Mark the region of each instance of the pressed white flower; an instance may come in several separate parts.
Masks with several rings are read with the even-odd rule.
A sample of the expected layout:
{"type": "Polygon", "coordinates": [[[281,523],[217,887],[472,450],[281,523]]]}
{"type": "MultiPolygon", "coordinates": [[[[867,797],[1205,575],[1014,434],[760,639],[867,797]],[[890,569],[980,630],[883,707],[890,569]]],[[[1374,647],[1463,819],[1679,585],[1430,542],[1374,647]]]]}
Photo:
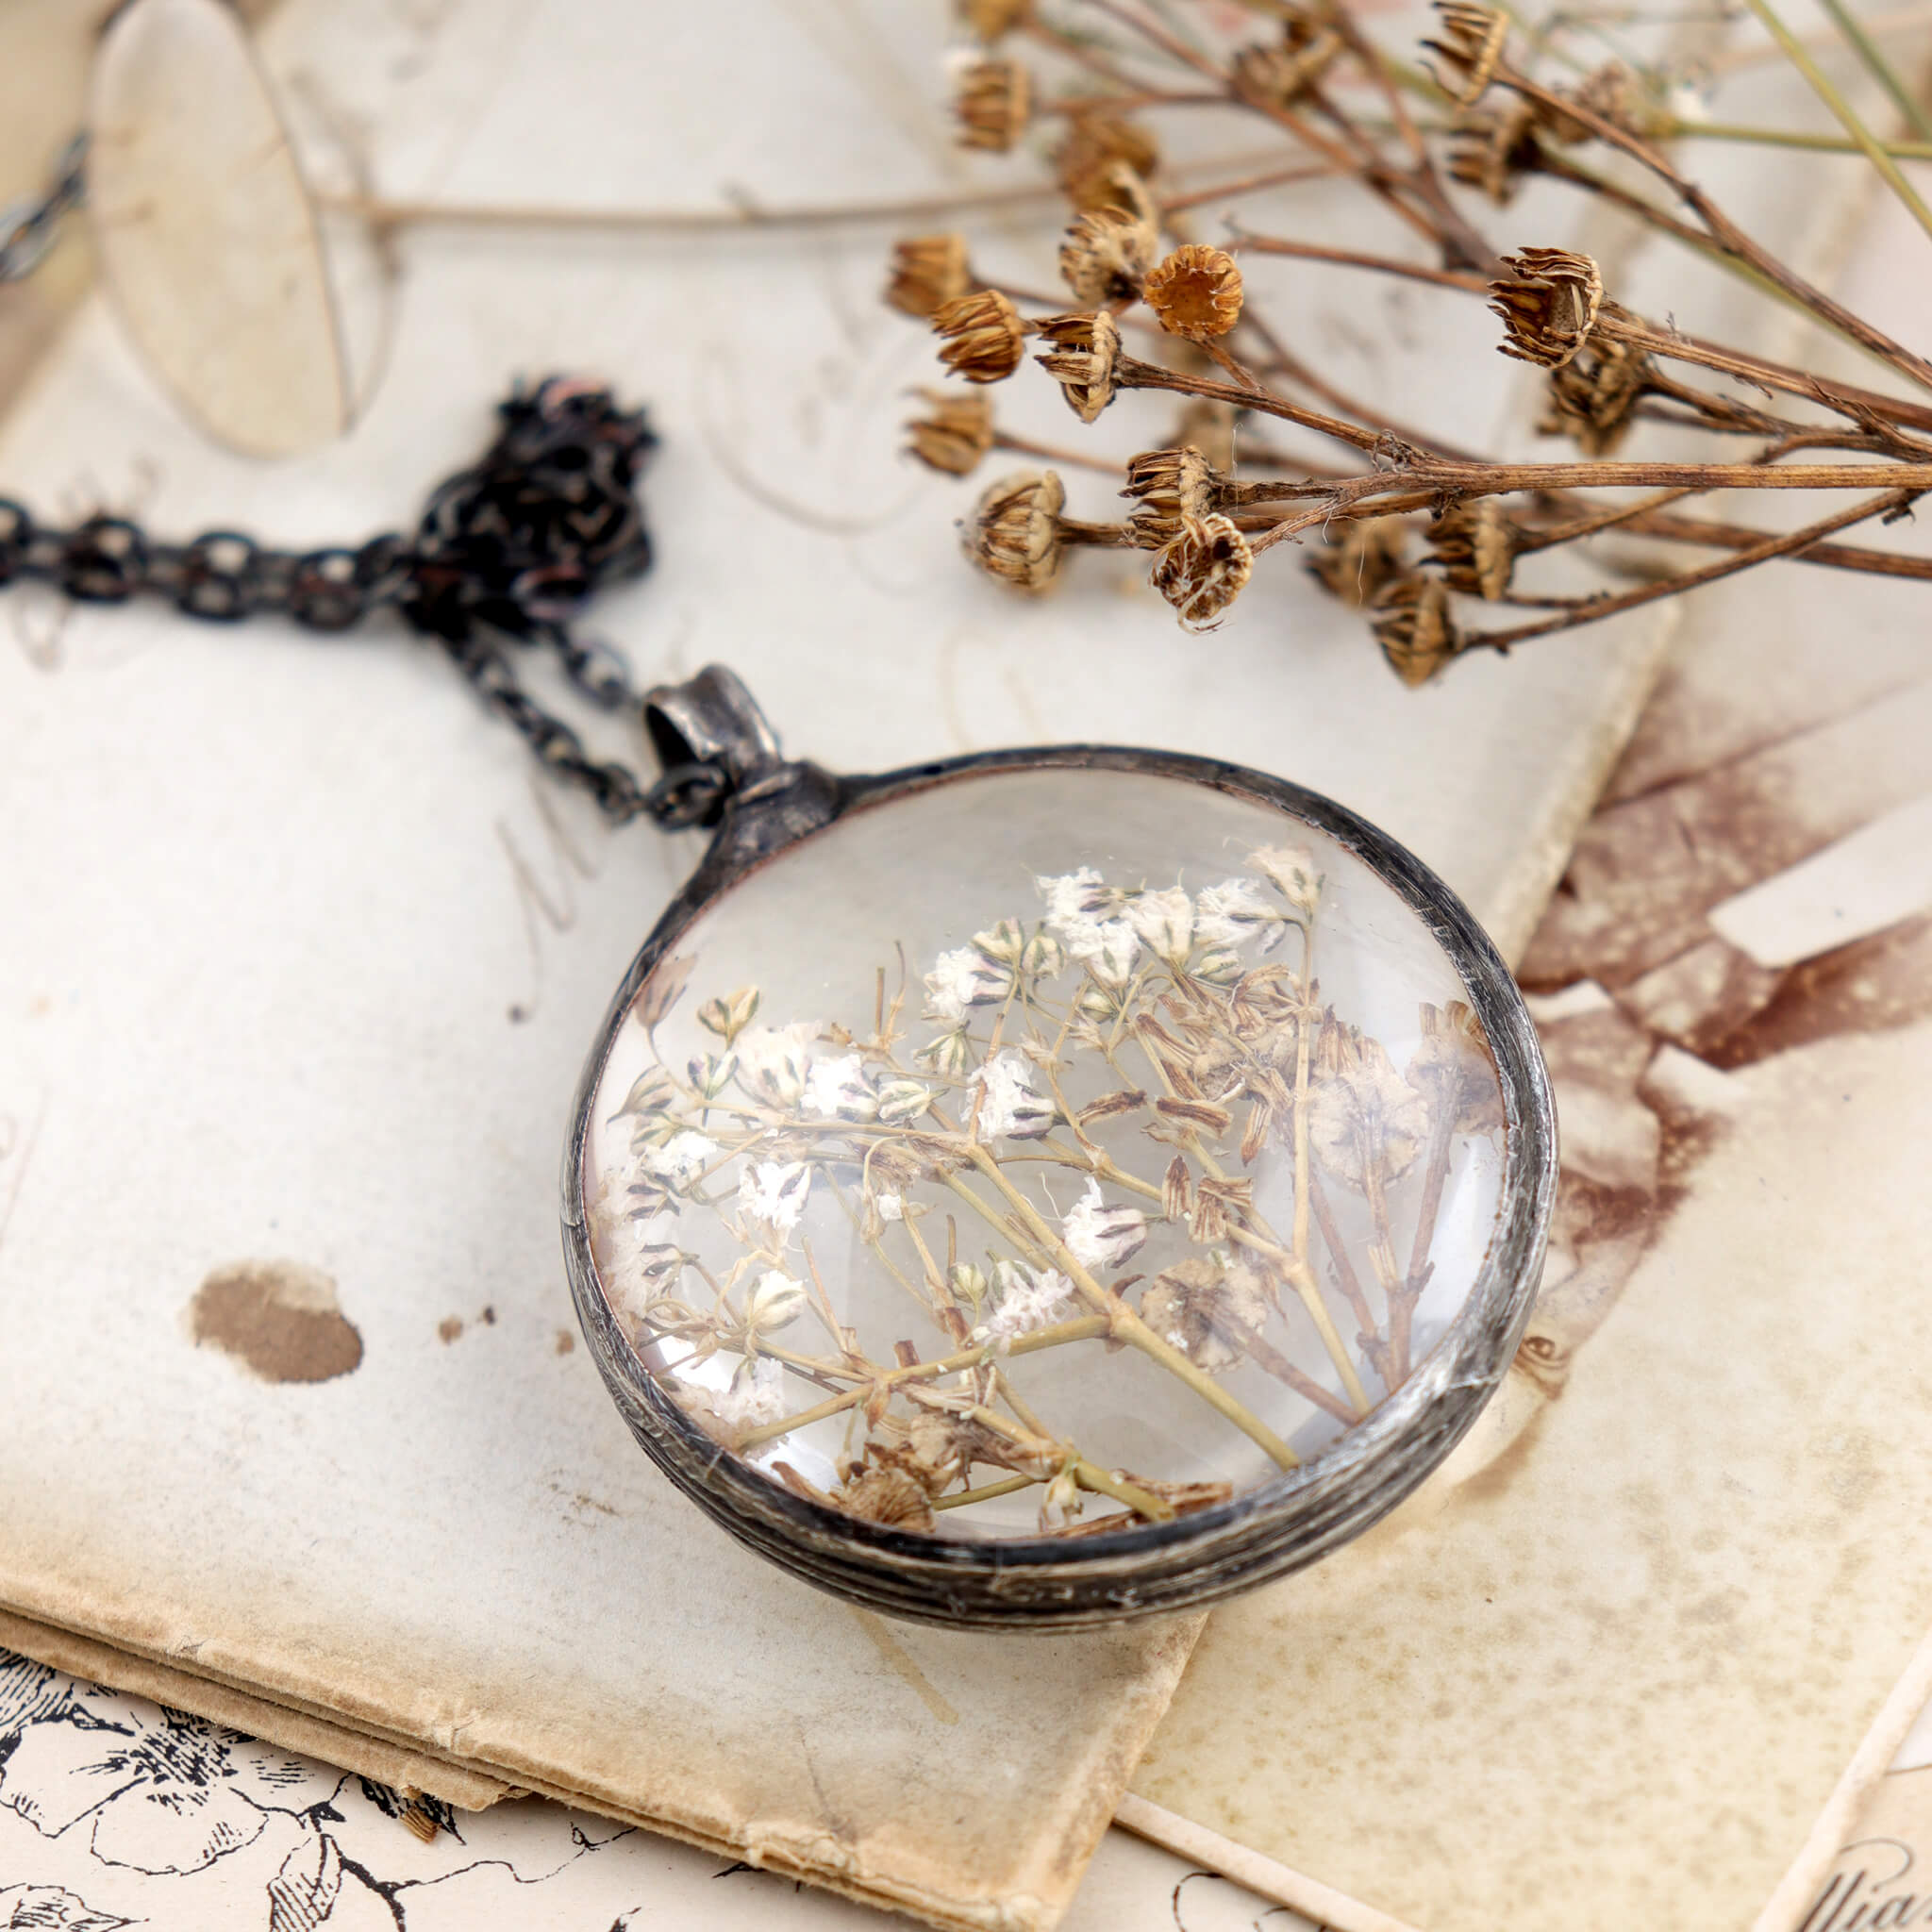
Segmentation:
{"type": "Polygon", "coordinates": [[[729,1428],[747,1429],[778,1421],[784,1414],[783,1373],[779,1364],[767,1357],[744,1362],[726,1389],[711,1395],[710,1406],[718,1420],[729,1428]]]}
{"type": "Polygon", "coordinates": [[[1138,939],[1130,924],[1125,919],[1108,922],[1093,928],[1093,946],[1090,951],[1077,952],[1070,942],[1068,951],[1088,963],[1096,976],[1106,985],[1118,988],[1125,985],[1132,975],[1140,948],[1138,939]]]}
{"type": "Polygon", "coordinates": [[[758,1101],[790,1110],[797,1107],[803,1095],[808,1068],[808,1046],[821,1029],[815,1023],[796,1023],[783,1026],[764,1026],[745,1030],[737,1041],[740,1060],[738,1075],[741,1085],[758,1101]]]}
{"type": "Polygon", "coordinates": [[[904,1196],[896,1191],[883,1191],[874,1198],[881,1220],[888,1223],[904,1221],[904,1196]]]}
{"type": "Polygon", "coordinates": [[[1135,935],[1153,952],[1171,965],[1184,964],[1192,946],[1193,908],[1189,894],[1177,886],[1158,891],[1143,891],[1128,902],[1124,913],[1135,935]]]}
{"type": "Polygon", "coordinates": [[[1003,919],[991,927],[974,935],[973,943],[987,958],[1003,965],[1010,966],[1019,960],[1024,945],[1024,932],[1017,921],[1003,919]]]}
{"type": "Polygon", "coordinates": [[[1008,1344],[1020,1336],[1050,1325],[1065,1314],[1074,1290],[1067,1275],[1054,1269],[1033,1274],[1017,1263],[1002,1262],[996,1272],[1001,1296],[987,1320],[972,1332],[977,1340],[993,1340],[1008,1344]]]}
{"type": "Polygon", "coordinates": [[[655,1178],[676,1192],[684,1192],[701,1177],[708,1164],[721,1152],[718,1143],[696,1130],[685,1129],[675,1134],[668,1141],[647,1150],[644,1157],[645,1170],[655,1178]]]}
{"type": "Polygon", "coordinates": [[[1089,866],[1069,874],[1036,878],[1036,886],[1047,902],[1045,924],[1072,960],[1093,963],[1096,974],[1109,984],[1122,984],[1130,976],[1139,943],[1132,924],[1121,916],[1125,895],[1104,883],[1099,873],[1089,866]]]}
{"type": "Polygon", "coordinates": [[[747,1303],[747,1325],[765,1330],[782,1328],[803,1312],[807,1304],[807,1291],[803,1284],[781,1270],[772,1268],[761,1274],[752,1291],[747,1303]]]}
{"type": "Polygon", "coordinates": [[[820,1117],[869,1121],[879,1111],[879,1101],[866,1078],[860,1055],[854,1053],[840,1058],[816,1061],[808,1070],[803,1101],[807,1112],[820,1117]]]}
{"type": "Polygon", "coordinates": [[[1143,1245],[1147,1238],[1146,1216],[1128,1207],[1106,1205],[1098,1182],[1090,1176],[1084,1194],[1062,1219],[1062,1240],[1074,1259],[1089,1270],[1108,1270],[1120,1267],[1143,1245]]]}
{"type": "Polygon", "coordinates": [[[1082,867],[1067,874],[1035,877],[1036,887],[1047,902],[1046,924],[1057,931],[1061,925],[1088,922],[1118,909],[1121,895],[1113,889],[1105,886],[1100,874],[1091,867],[1082,867]]]}
{"type": "Polygon", "coordinates": [[[1203,890],[1196,899],[1195,938],[1208,946],[1239,946],[1254,937],[1257,928],[1270,928],[1263,940],[1262,951],[1270,950],[1281,932],[1280,911],[1267,899],[1259,882],[1250,877],[1230,878],[1203,890]]]}
{"type": "Polygon", "coordinates": [[[1268,847],[1251,853],[1251,861],[1277,889],[1294,911],[1305,917],[1314,914],[1323,884],[1312,852],[1307,847],[1268,847]]]}
{"type": "Polygon", "coordinates": [[[971,1084],[981,1091],[976,1119],[979,1137],[985,1141],[1005,1136],[1019,1139],[1040,1138],[1049,1130],[1055,1118],[1054,1106],[1032,1086],[1030,1065],[1020,1053],[1010,1048],[1001,1051],[973,1074],[971,1084]]]}
{"type": "Polygon", "coordinates": [[[761,1161],[742,1171],[738,1192],[738,1206],[741,1215],[758,1222],[777,1233],[785,1233],[796,1226],[803,1213],[810,1190],[811,1171],[804,1162],[761,1161]]]}
{"type": "Polygon", "coordinates": [[[928,1017],[958,1024],[972,1007],[995,1003],[1007,997],[1014,989],[1013,968],[989,959],[976,946],[971,945],[939,955],[932,972],[924,976],[928,1017]]]}

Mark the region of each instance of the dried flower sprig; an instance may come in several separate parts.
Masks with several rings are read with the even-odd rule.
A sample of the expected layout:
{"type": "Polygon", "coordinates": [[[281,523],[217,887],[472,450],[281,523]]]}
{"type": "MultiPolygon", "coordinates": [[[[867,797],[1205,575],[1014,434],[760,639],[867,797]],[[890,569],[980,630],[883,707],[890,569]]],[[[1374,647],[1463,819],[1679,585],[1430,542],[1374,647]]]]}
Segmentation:
{"type": "MultiPolygon", "coordinates": [[[[1470,650],[1505,651],[1782,558],[1879,575],[1932,577],[1932,560],[1828,541],[1859,521],[1900,517],[1932,483],[1932,363],[1813,286],[1738,225],[1660,144],[1698,129],[1675,109],[1682,87],[1667,69],[1624,58],[1583,67],[1558,21],[1519,37],[1507,11],[1479,0],[1438,0],[1427,79],[1373,44],[1345,0],[1269,0],[1278,31],[1259,40],[1198,5],[1186,35],[1152,0],[1086,0],[1077,25],[1039,5],[974,5],[964,15],[986,49],[958,83],[961,141],[1006,149],[1042,119],[1064,125],[1053,157],[1071,213],[1059,263],[1074,307],[1064,313],[979,285],[956,237],[920,237],[900,245],[887,299],[934,322],[944,365],[978,385],[1018,373],[1029,336],[1079,423],[1092,424],[1128,391],[1160,391],[1182,400],[1185,425],[1126,463],[1008,441],[950,403],[909,431],[911,448],[935,468],[963,475],[994,445],[1050,460],[1053,480],[991,491],[967,527],[967,554],[1000,580],[1032,591],[1055,580],[1070,547],[1130,547],[1151,551],[1150,578],[1189,629],[1224,622],[1274,547],[1307,541],[1314,578],[1358,608],[1398,675],[1422,684],[1470,650]],[[1419,282],[1487,300],[1501,323],[1496,348],[1545,372],[1541,432],[1572,441],[1584,461],[1496,461],[1388,416],[1324,378],[1257,310],[1241,257],[1295,257],[1419,282]],[[1595,259],[1571,248],[1493,248],[1457,198],[1463,189],[1501,208],[1533,174],[1566,182],[1753,279],[1761,290],[1871,354],[1925,400],[1854,385],[1648,321],[1617,300],[1595,259]],[[1377,256],[1230,226],[1219,247],[1187,232],[1185,210],[1211,199],[1225,204],[1310,173],[1350,176],[1428,245],[1433,260],[1377,256]],[[1263,123],[1282,145],[1282,161],[1202,193],[1163,198],[1154,186],[1161,150],[1141,118],[1149,108],[1216,108],[1263,123]],[[1716,560],[1621,590],[1557,597],[1538,588],[1530,560],[1617,531],[1720,552],[1716,560]],[[1787,534],[1681,512],[1680,502],[1731,488],[1816,491],[1849,499],[1787,534]],[[1341,474],[1278,453],[1235,464],[1233,425],[1267,416],[1369,460],[1341,474]],[[1612,460],[1653,423],[1756,445],[1693,461],[1612,460]],[[1059,471],[1110,471],[1133,507],[1114,523],[1068,519],[1059,471]],[[1075,71],[1074,86],[1058,93],[1013,51],[1023,41],[1075,71]],[[1520,625],[1485,624],[1463,601],[1544,612],[1520,625]],[[1562,58],[1583,77],[1556,83],[1536,69],[1562,58]],[[1576,158],[1593,147],[1624,165],[1616,175],[1576,158]],[[1351,104],[1366,88],[1384,110],[1374,119],[1351,104]],[[1632,165],[1662,196],[1630,186],[1632,165]]],[[[1891,143],[1876,142],[1772,11],[1768,0],[1751,3],[1846,129],[1843,150],[1865,153],[1905,198],[1891,143]]],[[[1853,50],[1890,87],[1896,79],[1862,37],[1853,50]]]]}
{"type": "Polygon", "coordinates": [[[1036,1374],[1042,1356],[1106,1383],[1122,1351],[1160,1372],[1179,1396],[1281,1470],[1300,1461],[1287,1436],[1308,1423],[1351,1427],[1410,1374],[1421,1290],[1451,1260],[1436,1231],[1457,1152],[1501,1128],[1500,1085],[1480,1028],[1465,1008],[1422,1006],[1406,1067],[1320,1000],[1314,951],[1327,888],[1306,849],[1257,849],[1242,873],[1204,888],[1113,884],[1091,867],[1040,879],[1034,915],[1003,917],[928,963],[918,1022],[881,972],[864,1033],[835,1021],[774,1021],[756,987],[693,997],[684,1049],[663,1044],[677,984],[639,1008],[650,1058],[607,1124],[618,1138],[605,1241],[615,1304],[692,1423],[778,1481],[864,1521],[945,1534],[983,1505],[1029,1488],[1039,1492],[1041,1534],[1074,1534],[1089,1498],[1117,1506],[1100,1524],[1161,1521],[1228,1497],[1234,1485],[1131,1473],[1092,1457],[1051,1413],[1077,1400],[1078,1381],[1036,1374]],[[833,1300],[817,1256],[841,1224],[897,1314],[881,1319],[862,1293],[833,1300]],[[1346,1341],[1331,1293],[1357,1330],[1346,1341]]]}

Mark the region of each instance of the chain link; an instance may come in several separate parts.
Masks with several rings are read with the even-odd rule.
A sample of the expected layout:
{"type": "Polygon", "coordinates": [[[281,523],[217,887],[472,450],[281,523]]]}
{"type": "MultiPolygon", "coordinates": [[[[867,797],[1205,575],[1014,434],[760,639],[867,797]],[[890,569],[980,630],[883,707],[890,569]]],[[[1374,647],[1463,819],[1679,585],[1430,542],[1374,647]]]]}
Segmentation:
{"type": "Polygon", "coordinates": [[[87,138],[83,133],[71,140],[57,159],[52,181],[42,195],[0,207],[0,283],[22,280],[35,270],[52,248],[61,218],[83,200],[87,138]]]}
{"type": "Polygon", "coordinates": [[[298,553],[270,549],[235,529],[209,530],[184,546],[154,542],[128,519],[98,514],[71,528],[42,528],[21,504],[0,497],[0,581],[46,581],[77,601],[119,604],[139,593],[167,597],[183,615],[222,624],[272,612],[322,634],[346,632],[380,608],[394,608],[414,630],[438,641],[492,711],[517,731],[544,767],[587,791],[613,824],[643,816],[668,831],[716,821],[729,781],[711,764],[678,765],[648,788],[625,766],[594,758],[571,724],[545,709],[524,686],[513,649],[548,649],[574,688],[598,709],[636,708],[641,702],[622,658],[608,644],[576,637],[571,624],[596,590],[648,569],[652,553],[636,491],[637,474],[656,441],[641,413],[620,410],[608,391],[574,378],[553,377],[500,405],[498,437],[477,464],[448,478],[434,492],[413,538],[385,533],[360,545],[298,553]]]}

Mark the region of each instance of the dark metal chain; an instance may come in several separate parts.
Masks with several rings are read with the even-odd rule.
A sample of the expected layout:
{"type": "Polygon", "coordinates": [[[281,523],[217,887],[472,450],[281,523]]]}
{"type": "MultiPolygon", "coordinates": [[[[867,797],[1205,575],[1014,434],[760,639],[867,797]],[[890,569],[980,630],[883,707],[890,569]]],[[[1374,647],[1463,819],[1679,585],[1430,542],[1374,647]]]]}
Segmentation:
{"type": "Polygon", "coordinates": [[[57,159],[49,187],[40,197],[16,202],[0,208],[0,283],[22,279],[32,272],[51,249],[61,218],[83,200],[87,138],[83,133],[71,140],[57,159]]]}
{"type": "Polygon", "coordinates": [[[544,766],[586,790],[615,824],[644,815],[665,830],[715,822],[724,804],[725,774],[711,764],[680,765],[648,788],[626,767],[592,758],[575,729],[540,706],[524,686],[511,651],[526,646],[552,650],[572,685],[599,709],[635,708],[641,701],[623,661],[608,646],[577,638],[570,625],[596,590],[647,570],[652,552],[635,486],[655,440],[641,412],[621,410],[608,391],[575,378],[550,377],[527,392],[521,386],[500,406],[498,437],[477,464],[448,478],[434,491],[413,538],[384,533],[360,545],[297,552],[270,549],[237,530],[210,530],[184,545],[158,543],[131,520],[100,514],[70,528],[41,527],[19,503],[0,497],[0,586],[13,579],[47,582],[76,601],[118,604],[141,593],[166,597],[187,616],[222,624],[274,612],[317,633],[345,632],[376,609],[392,607],[416,632],[436,639],[491,708],[523,737],[544,766]]]}

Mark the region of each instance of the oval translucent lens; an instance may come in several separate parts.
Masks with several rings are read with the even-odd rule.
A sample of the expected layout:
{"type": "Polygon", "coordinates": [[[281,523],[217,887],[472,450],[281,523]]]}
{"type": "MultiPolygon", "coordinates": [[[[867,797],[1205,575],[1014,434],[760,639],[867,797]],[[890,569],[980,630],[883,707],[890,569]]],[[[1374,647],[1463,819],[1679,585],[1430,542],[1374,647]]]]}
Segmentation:
{"type": "Polygon", "coordinates": [[[1463,1305],[1490,1246],[1503,1184],[1503,1091],[1454,964],[1417,912],[1343,845],[1284,813],[1174,776],[1068,768],[971,774],[849,814],[763,865],[701,911],[645,983],[601,1071],[583,1176],[597,1281],[648,1369],[699,1428],[771,1478],[863,1519],[944,1537],[1067,1536],[1175,1516],[1222,1501],[1320,1454],[1407,1379],[1463,1305]]]}

